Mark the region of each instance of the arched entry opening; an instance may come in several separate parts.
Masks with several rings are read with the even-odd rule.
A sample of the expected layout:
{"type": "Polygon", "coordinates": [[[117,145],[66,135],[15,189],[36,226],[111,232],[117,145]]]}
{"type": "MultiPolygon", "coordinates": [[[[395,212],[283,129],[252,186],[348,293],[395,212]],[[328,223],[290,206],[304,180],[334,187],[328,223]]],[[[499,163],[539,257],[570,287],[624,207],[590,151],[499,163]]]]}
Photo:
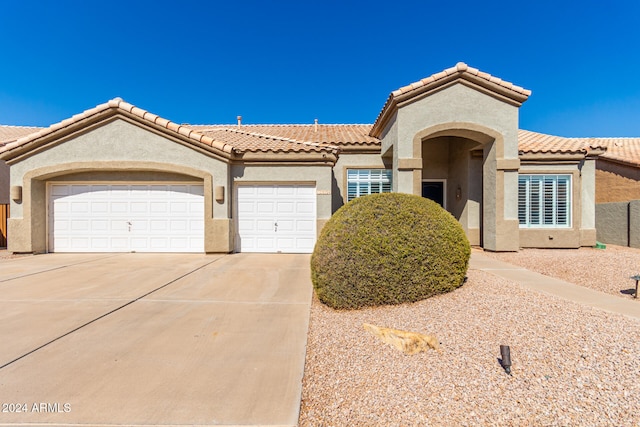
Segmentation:
{"type": "Polygon", "coordinates": [[[438,202],[460,222],[471,244],[484,247],[488,243],[491,250],[495,246],[496,236],[502,232],[501,228],[504,224],[504,171],[499,170],[497,159],[504,158],[504,138],[496,131],[471,123],[446,123],[425,129],[414,136],[414,158],[422,158],[422,169],[414,171],[420,176],[415,176],[414,193],[433,199],[438,202]]]}

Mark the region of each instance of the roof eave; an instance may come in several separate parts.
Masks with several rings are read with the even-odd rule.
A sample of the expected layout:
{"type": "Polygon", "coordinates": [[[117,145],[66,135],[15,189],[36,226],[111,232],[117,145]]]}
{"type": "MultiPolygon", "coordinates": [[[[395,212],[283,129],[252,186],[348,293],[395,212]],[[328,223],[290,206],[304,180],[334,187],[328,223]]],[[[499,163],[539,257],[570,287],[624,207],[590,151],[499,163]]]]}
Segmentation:
{"type": "Polygon", "coordinates": [[[338,150],[328,150],[319,152],[286,152],[264,151],[246,151],[236,157],[235,161],[246,163],[259,163],[282,164],[301,163],[308,164],[312,163],[321,165],[334,166],[338,158],[338,150]]]}
{"type": "Polygon", "coordinates": [[[71,117],[25,137],[19,139],[0,148],[0,159],[9,162],[23,157],[60,140],[65,139],[119,116],[148,127],[159,133],[187,143],[189,145],[197,147],[227,159],[235,158],[236,152],[232,146],[215,140],[210,137],[201,134],[185,126],[176,124],[118,99],[115,99],[71,117]]]}
{"type": "Polygon", "coordinates": [[[530,97],[531,91],[511,84],[487,74],[468,67],[464,64],[459,64],[452,68],[441,72],[401,89],[395,91],[390,94],[373,126],[369,135],[375,138],[379,138],[396,109],[404,105],[419,100],[432,93],[443,89],[457,83],[461,83],[515,106],[519,107],[530,97]]]}
{"type": "Polygon", "coordinates": [[[587,150],[579,150],[577,151],[519,151],[519,157],[521,161],[551,161],[555,160],[570,161],[577,161],[584,160],[588,155],[587,150]]]}

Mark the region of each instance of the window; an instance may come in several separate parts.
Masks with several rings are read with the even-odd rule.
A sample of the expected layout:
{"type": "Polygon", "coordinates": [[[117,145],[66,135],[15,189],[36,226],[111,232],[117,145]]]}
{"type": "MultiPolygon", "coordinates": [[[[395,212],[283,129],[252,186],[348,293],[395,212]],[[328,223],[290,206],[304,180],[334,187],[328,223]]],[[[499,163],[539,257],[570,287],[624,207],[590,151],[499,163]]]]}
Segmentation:
{"type": "Polygon", "coordinates": [[[357,197],[365,195],[380,193],[386,193],[391,192],[391,183],[392,171],[389,169],[347,169],[347,201],[350,201],[357,197]]]}
{"type": "Polygon", "coordinates": [[[520,175],[518,183],[518,220],[521,228],[558,228],[571,226],[571,175],[520,175]]]}

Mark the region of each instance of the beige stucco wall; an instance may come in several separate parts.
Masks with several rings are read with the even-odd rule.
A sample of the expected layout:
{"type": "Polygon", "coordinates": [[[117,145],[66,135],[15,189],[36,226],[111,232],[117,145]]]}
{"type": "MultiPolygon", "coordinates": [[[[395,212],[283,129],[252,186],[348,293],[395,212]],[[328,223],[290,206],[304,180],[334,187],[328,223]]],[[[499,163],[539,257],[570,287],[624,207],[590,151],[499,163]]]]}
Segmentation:
{"type": "Polygon", "coordinates": [[[2,160],[0,160],[0,204],[9,204],[10,186],[10,177],[9,166],[2,160]]]}
{"type": "Polygon", "coordinates": [[[347,169],[387,169],[391,168],[391,164],[383,159],[380,154],[342,153],[333,169],[332,204],[332,212],[334,212],[342,206],[347,200],[347,169]]]}
{"type": "Polygon", "coordinates": [[[454,136],[463,137],[482,144],[483,158],[482,244],[488,250],[517,251],[519,247],[519,236],[517,216],[517,173],[519,164],[517,143],[518,121],[518,106],[460,83],[456,84],[399,107],[397,113],[385,127],[382,137],[383,153],[392,151],[394,170],[394,191],[416,194],[421,193],[421,182],[425,172],[421,170],[422,160],[422,141],[439,136],[454,136]]]}
{"type": "Polygon", "coordinates": [[[228,164],[224,161],[191,148],[125,119],[118,118],[40,150],[12,164],[10,173],[12,185],[22,185],[24,198],[19,202],[11,201],[11,217],[9,221],[9,250],[15,252],[45,252],[47,248],[46,182],[54,179],[61,180],[65,174],[81,172],[80,178],[96,181],[106,178],[115,171],[135,175],[146,180],[162,179],[166,177],[174,178],[178,175],[187,176],[189,180],[202,181],[205,188],[205,251],[210,252],[228,252],[232,249],[228,197],[222,203],[214,200],[213,193],[215,186],[223,186],[228,195],[228,164]]]}
{"type": "Polygon", "coordinates": [[[560,162],[544,164],[531,164],[523,163],[520,170],[520,174],[571,174],[572,187],[571,198],[572,196],[571,228],[520,228],[520,245],[524,248],[577,248],[583,246],[593,246],[596,242],[595,215],[595,161],[590,159],[577,162],[560,162]]]}

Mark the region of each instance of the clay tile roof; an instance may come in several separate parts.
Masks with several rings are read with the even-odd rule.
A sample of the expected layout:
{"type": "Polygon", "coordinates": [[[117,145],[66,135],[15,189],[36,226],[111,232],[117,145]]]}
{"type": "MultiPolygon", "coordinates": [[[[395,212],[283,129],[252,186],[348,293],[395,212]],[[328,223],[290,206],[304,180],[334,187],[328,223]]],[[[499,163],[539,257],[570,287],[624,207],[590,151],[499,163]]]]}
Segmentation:
{"type": "Polygon", "coordinates": [[[213,138],[233,145],[235,149],[241,152],[271,152],[275,153],[290,152],[337,152],[337,147],[333,147],[329,145],[297,140],[263,133],[249,131],[246,129],[240,129],[232,127],[214,127],[199,131],[205,135],[213,138]]]}
{"type": "Polygon", "coordinates": [[[39,131],[43,128],[39,127],[21,126],[16,126],[0,125],[0,147],[16,140],[20,138],[39,131]]]}
{"type": "Polygon", "coordinates": [[[392,92],[385,103],[374,124],[371,131],[372,136],[380,136],[383,127],[391,114],[391,112],[398,103],[410,100],[415,97],[436,89],[444,85],[457,80],[465,80],[487,88],[511,100],[517,104],[521,104],[531,95],[531,91],[486,73],[482,72],[475,68],[469,66],[463,62],[459,62],[455,66],[434,74],[419,81],[400,88],[392,92]]]}
{"type": "Polygon", "coordinates": [[[575,153],[579,152],[586,153],[595,150],[605,151],[598,158],[628,164],[636,167],[640,167],[640,137],[636,138],[567,138],[543,134],[524,130],[520,130],[518,135],[519,139],[519,149],[520,153],[575,153]]]}
{"type": "Polygon", "coordinates": [[[569,138],[545,134],[523,130],[518,130],[518,141],[519,151],[521,154],[528,153],[538,153],[542,154],[561,153],[572,154],[585,153],[592,149],[600,148],[597,143],[591,144],[583,138],[569,138]]]}
{"type": "Polygon", "coordinates": [[[600,157],[610,160],[631,165],[636,167],[640,167],[640,137],[636,137],[634,138],[587,138],[591,142],[606,147],[606,152],[600,157]]]}
{"type": "Polygon", "coordinates": [[[138,118],[151,124],[162,127],[179,134],[189,139],[226,153],[231,153],[234,149],[232,146],[203,135],[196,132],[186,126],[177,124],[157,116],[126,102],[120,98],[115,98],[105,103],[101,104],[46,128],[41,128],[34,133],[30,133],[8,142],[0,146],[0,153],[6,152],[16,149],[61,130],[72,127],[82,121],[93,117],[110,110],[116,110],[138,118]]]}
{"type": "Polygon", "coordinates": [[[298,124],[276,125],[243,125],[239,127],[235,125],[192,125],[194,129],[207,135],[214,136],[222,141],[227,142],[244,151],[273,151],[277,152],[286,151],[298,152],[303,151],[319,151],[338,148],[347,149],[351,147],[364,147],[379,148],[380,140],[369,135],[371,125],[361,124],[351,124],[339,125],[329,124],[307,125],[298,124]]]}

